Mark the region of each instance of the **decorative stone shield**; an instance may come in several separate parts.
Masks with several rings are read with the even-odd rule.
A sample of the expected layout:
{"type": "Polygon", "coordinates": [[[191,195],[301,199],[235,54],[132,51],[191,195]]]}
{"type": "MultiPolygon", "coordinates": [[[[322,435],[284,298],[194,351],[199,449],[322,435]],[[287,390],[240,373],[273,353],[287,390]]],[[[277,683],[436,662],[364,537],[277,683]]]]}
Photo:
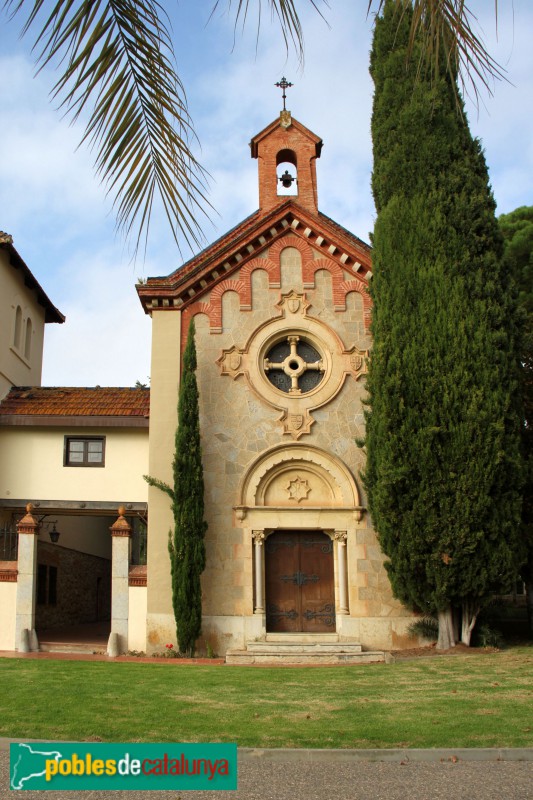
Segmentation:
{"type": "Polygon", "coordinates": [[[304,419],[304,414],[290,414],[289,417],[290,426],[295,430],[299,430],[302,427],[304,419]]]}
{"type": "Polygon", "coordinates": [[[290,297],[287,301],[287,306],[288,308],[291,313],[297,313],[300,307],[300,299],[297,297],[290,297]]]}
{"type": "Polygon", "coordinates": [[[362,368],[363,364],[363,356],[357,353],[350,353],[350,362],[351,366],[354,371],[358,371],[362,368]]]}
{"type": "Polygon", "coordinates": [[[240,367],[242,360],[241,354],[238,352],[234,352],[229,355],[229,363],[230,369],[235,371],[240,367]]]}

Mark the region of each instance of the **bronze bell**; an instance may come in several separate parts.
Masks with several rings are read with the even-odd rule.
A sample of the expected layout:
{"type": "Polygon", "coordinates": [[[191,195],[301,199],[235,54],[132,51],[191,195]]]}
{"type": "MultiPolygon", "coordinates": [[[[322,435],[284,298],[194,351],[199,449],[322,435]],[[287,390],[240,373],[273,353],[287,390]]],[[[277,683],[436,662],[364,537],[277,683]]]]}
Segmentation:
{"type": "Polygon", "coordinates": [[[278,180],[282,183],[283,187],[287,189],[290,188],[295,179],[293,176],[291,176],[287,169],[278,180]]]}

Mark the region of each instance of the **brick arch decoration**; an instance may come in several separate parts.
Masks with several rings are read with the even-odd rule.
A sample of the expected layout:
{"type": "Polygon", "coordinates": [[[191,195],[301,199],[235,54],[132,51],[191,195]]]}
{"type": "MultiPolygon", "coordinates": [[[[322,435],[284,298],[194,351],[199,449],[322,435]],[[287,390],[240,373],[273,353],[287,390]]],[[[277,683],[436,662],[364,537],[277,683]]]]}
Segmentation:
{"type": "Polygon", "coordinates": [[[183,355],[185,349],[190,322],[196,316],[200,314],[205,314],[209,320],[211,331],[212,319],[212,311],[211,304],[207,302],[196,302],[184,310],[181,317],[181,354],[183,355]]]}
{"type": "Polygon", "coordinates": [[[191,319],[198,314],[206,314],[209,320],[210,334],[222,334],[222,297],[226,291],[235,291],[239,297],[240,311],[251,311],[252,304],[251,274],[260,268],[268,273],[269,288],[281,288],[281,253],[286,248],[293,247],[300,252],[302,260],[302,275],[304,289],[315,289],[315,274],[319,270],[327,270],[332,278],[333,300],[335,312],[346,311],[346,296],[353,291],[361,294],[363,302],[363,315],[365,330],[369,330],[371,318],[371,299],[365,283],[358,279],[345,280],[342,268],[332,260],[324,257],[315,260],[309,243],[294,235],[290,235],[272,244],[268,258],[254,258],[242,267],[238,279],[227,279],[216,285],[211,292],[209,301],[193,303],[182,312],[182,351],[185,346],[187,332],[191,319]]]}
{"type": "Polygon", "coordinates": [[[342,283],[340,290],[342,292],[343,300],[343,304],[342,308],[338,308],[335,304],[335,311],[346,310],[346,298],[349,293],[354,292],[358,293],[362,296],[363,308],[363,315],[364,327],[366,332],[370,330],[372,307],[372,300],[368,290],[368,286],[358,279],[352,279],[342,283]]]}
{"type": "Polygon", "coordinates": [[[209,304],[211,310],[210,323],[210,333],[222,333],[222,297],[226,292],[233,291],[238,295],[241,310],[246,310],[242,307],[246,304],[250,281],[244,281],[240,279],[235,280],[227,279],[215,286],[211,292],[209,304]]]}
{"type": "Polygon", "coordinates": [[[315,273],[320,270],[326,270],[332,276],[332,287],[334,311],[341,312],[346,310],[346,298],[349,293],[356,292],[362,296],[363,306],[363,315],[365,330],[368,331],[370,326],[372,302],[367,285],[361,280],[356,278],[348,280],[344,280],[344,276],[341,267],[331,260],[326,258],[320,258],[309,263],[303,271],[303,282],[304,289],[315,289],[315,273]]]}
{"type": "Polygon", "coordinates": [[[251,285],[251,275],[253,271],[260,269],[264,270],[268,273],[269,288],[280,288],[281,284],[280,263],[280,259],[273,260],[270,258],[255,258],[243,266],[240,272],[240,280],[245,282],[244,293],[244,298],[241,298],[241,310],[252,310],[251,285]]]}
{"type": "Polygon", "coordinates": [[[309,263],[313,261],[313,253],[309,243],[294,235],[290,235],[275,242],[270,248],[268,256],[278,264],[278,270],[280,270],[280,259],[281,253],[285,248],[293,247],[300,252],[302,259],[302,268],[304,276],[306,267],[309,263]]]}

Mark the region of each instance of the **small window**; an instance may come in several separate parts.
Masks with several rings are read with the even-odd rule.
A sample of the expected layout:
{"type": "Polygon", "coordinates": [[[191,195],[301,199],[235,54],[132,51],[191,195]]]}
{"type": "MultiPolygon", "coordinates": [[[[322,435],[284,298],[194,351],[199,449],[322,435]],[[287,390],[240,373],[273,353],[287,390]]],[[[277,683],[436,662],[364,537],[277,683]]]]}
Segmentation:
{"type": "Polygon", "coordinates": [[[65,444],[64,465],[69,466],[92,467],[104,467],[105,443],[105,437],[78,438],[70,437],[65,437],[65,444]]]}
{"type": "Polygon", "coordinates": [[[32,322],[30,317],[28,317],[26,323],[25,343],[24,348],[24,355],[27,360],[29,360],[31,355],[32,333],[32,322]]]}
{"type": "Polygon", "coordinates": [[[15,348],[20,349],[21,344],[22,332],[22,311],[20,306],[17,306],[15,314],[15,321],[14,336],[13,343],[15,348]]]}

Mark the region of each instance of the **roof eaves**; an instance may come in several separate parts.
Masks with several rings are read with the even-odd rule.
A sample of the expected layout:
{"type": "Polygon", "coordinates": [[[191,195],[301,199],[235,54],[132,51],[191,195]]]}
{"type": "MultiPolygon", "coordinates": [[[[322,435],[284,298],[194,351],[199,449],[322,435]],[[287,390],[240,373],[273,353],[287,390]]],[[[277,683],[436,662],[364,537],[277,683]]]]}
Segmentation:
{"type": "Polygon", "coordinates": [[[14,246],[12,236],[0,230],[0,249],[4,250],[8,253],[10,262],[16,269],[20,269],[24,275],[25,285],[36,292],[38,301],[45,309],[45,322],[65,323],[65,317],[53,304],[46,293],[37,280],[14,246]]]}
{"type": "Polygon", "coordinates": [[[51,427],[74,428],[149,428],[149,416],[145,415],[126,416],[100,415],[68,415],[34,414],[0,414],[0,427],[51,427]]]}

